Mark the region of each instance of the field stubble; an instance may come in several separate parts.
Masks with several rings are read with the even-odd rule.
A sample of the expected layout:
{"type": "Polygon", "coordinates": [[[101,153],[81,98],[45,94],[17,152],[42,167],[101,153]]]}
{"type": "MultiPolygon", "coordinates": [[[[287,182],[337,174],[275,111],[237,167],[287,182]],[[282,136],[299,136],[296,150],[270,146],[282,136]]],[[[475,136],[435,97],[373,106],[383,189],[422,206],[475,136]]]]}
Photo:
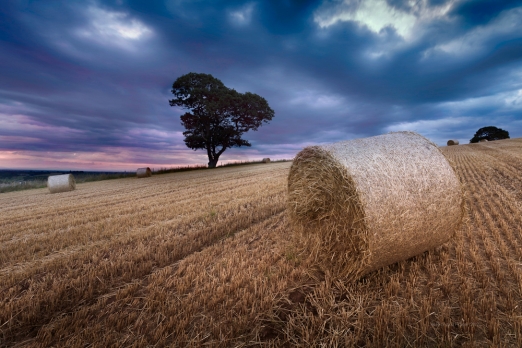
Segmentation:
{"type": "Polygon", "coordinates": [[[441,148],[451,162],[464,186],[467,216],[463,227],[450,242],[416,257],[384,268],[355,282],[347,282],[316,270],[300,247],[286,217],[286,180],[291,163],[283,163],[170,174],[139,180],[134,178],[79,184],[76,191],[51,195],[44,189],[1,194],[0,203],[0,346],[234,346],[450,346],[522,346],[522,179],[522,139],[441,148]]]}

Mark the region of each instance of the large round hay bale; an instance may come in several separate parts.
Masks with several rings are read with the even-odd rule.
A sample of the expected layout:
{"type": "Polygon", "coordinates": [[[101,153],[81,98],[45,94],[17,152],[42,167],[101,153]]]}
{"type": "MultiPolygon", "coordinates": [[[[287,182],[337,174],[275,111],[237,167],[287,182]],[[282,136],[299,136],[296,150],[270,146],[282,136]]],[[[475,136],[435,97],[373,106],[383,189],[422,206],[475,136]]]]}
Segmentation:
{"type": "Polygon", "coordinates": [[[412,257],[446,242],[460,226],[463,217],[464,207],[460,183],[453,169],[436,145],[414,132],[397,132],[368,138],[347,141],[321,146],[305,147],[295,158],[288,177],[288,211],[293,226],[300,234],[314,259],[315,263],[337,275],[345,277],[358,277],[378,268],[412,257]]]}
{"type": "Polygon", "coordinates": [[[73,174],[64,174],[62,175],[57,175],[49,176],[47,185],[49,189],[50,193],[54,193],[65,192],[75,190],[76,184],[73,174]]]}
{"type": "Polygon", "coordinates": [[[264,163],[270,163],[270,158],[263,158],[262,161],[264,163]]]}
{"type": "Polygon", "coordinates": [[[140,178],[151,177],[152,175],[152,173],[149,167],[145,167],[147,168],[138,168],[137,171],[137,177],[140,178]]]}
{"type": "Polygon", "coordinates": [[[448,140],[447,142],[447,146],[458,145],[459,145],[459,141],[457,140],[448,140]]]}

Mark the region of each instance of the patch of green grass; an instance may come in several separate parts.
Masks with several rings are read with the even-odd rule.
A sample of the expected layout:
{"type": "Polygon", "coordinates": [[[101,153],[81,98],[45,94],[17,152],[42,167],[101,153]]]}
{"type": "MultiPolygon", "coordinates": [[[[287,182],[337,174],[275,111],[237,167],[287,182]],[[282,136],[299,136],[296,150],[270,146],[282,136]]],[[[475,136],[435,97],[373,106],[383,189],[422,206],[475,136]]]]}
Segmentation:
{"type": "Polygon", "coordinates": [[[14,184],[14,183],[7,186],[0,187],[0,193],[3,193],[17,191],[25,190],[29,189],[42,188],[47,186],[47,183],[43,181],[27,181],[29,182],[24,182],[21,184],[14,184]]]}
{"type": "Polygon", "coordinates": [[[288,262],[297,266],[300,264],[301,260],[301,258],[296,249],[291,248],[286,250],[285,257],[288,262]]]}

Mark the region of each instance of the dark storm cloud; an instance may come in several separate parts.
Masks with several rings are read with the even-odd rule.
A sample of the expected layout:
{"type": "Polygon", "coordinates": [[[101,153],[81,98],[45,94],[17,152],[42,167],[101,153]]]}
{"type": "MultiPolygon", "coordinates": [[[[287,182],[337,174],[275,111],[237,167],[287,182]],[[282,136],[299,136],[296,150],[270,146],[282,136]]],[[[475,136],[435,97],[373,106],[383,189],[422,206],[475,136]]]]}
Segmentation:
{"type": "MultiPolygon", "coordinates": [[[[152,52],[134,52],[125,49],[112,47],[88,40],[79,40],[75,35],[77,31],[89,25],[89,19],[85,12],[88,7],[78,4],[56,7],[35,3],[24,7],[19,6],[10,19],[11,26],[3,34],[2,46],[9,55],[4,55],[5,62],[0,69],[3,77],[0,100],[5,104],[22,103],[25,107],[21,111],[34,118],[37,122],[56,127],[67,127],[77,131],[73,139],[50,133],[40,133],[41,142],[32,146],[39,146],[41,150],[72,150],[81,148],[85,151],[94,150],[101,146],[133,146],[121,135],[125,129],[156,123],[159,119],[166,126],[174,124],[154,113],[159,108],[154,103],[167,103],[160,97],[162,80],[155,71],[158,61],[152,52]]],[[[7,143],[4,148],[32,149],[23,143],[7,143]]],[[[154,147],[154,142],[148,141],[139,145],[145,148],[154,147]]],[[[10,133],[24,132],[23,127],[10,133]]]]}
{"type": "Polygon", "coordinates": [[[522,5],[521,0],[504,0],[500,1],[492,0],[478,0],[470,1],[459,3],[450,14],[459,16],[464,22],[471,26],[483,25],[495,18],[503,11],[518,7],[522,5]]]}
{"type": "Polygon", "coordinates": [[[251,91],[266,98],[277,114],[270,124],[246,135],[253,148],[226,150],[225,158],[292,156],[304,145],[378,134],[403,127],[412,128],[424,134],[461,135],[467,140],[478,127],[495,123],[508,129],[513,136],[522,136],[522,92],[522,10],[519,2],[429,0],[413,3],[401,0],[371,0],[372,11],[365,11],[364,1],[121,1],[83,1],[9,1],[1,6],[0,19],[0,151],[100,152],[127,161],[146,161],[142,151],[150,151],[154,163],[202,163],[201,152],[195,153],[184,146],[179,116],[186,111],[168,106],[170,87],[176,78],[188,72],[209,73],[241,92],[251,91]],[[374,13],[383,13],[383,18],[373,17],[374,13]],[[394,12],[394,16],[386,19],[386,13],[394,12]]]}
{"type": "MultiPolygon", "coordinates": [[[[329,36],[313,47],[307,47],[293,54],[290,58],[286,56],[289,67],[291,61],[299,62],[297,69],[307,70],[318,79],[326,81],[344,94],[388,102],[410,103],[415,104],[419,103],[443,101],[448,99],[469,97],[491,82],[490,78],[483,78],[498,68],[502,69],[517,68],[506,64],[519,63],[522,57],[522,47],[519,39],[491,43],[491,49],[486,52],[471,53],[463,59],[456,58],[450,54],[442,52],[434,52],[432,57],[423,55],[434,45],[426,42],[421,42],[370,62],[370,58],[361,57],[361,52],[380,46],[372,33],[364,33],[358,36],[353,35],[353,28],[345,28],[354,25],[342,23],[329,30],[329,36]]],[[[498,79],[503,79],[503,75],[498,75],[498,79]]],[[[314,44],[312,39],[309,43],[314,44]]]]}
{"type": "Polygon", "coordinates": [[[287,0],[285,1],[269,1],[259,2],[259,15],[260,23],[272,33],[280,35],[286,35],[299,33],[304,31],[308,31],[312,24],[312,18],[313,12],[321,2],[319,1],[311,1],[287,0]]]}

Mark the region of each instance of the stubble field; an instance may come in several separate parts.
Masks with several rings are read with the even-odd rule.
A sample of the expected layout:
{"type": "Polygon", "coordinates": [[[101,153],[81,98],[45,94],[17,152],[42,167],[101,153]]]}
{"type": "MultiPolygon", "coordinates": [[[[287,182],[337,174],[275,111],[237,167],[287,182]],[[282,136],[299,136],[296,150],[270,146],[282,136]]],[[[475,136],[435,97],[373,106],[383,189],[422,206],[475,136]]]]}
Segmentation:
{"type": "Polygon", "coordinates": [[[453,164],[464,187],[466,207],[465,223],[450,242],[414,258],[387,267],[354,282],[347,282],[316,270],[300,247],[285,213],[287,176],[291,163],[277,163],[168,174],[142,179],[130,178],[80,184],[72,192],[49,194],[47,188],[0,194],[0,347],[45,346],[89,347],[130,346],[194,346],[350,346],[400,347],[435,346],[522,347],[522,138],[485,143],[440,148],[453,164]]]}

